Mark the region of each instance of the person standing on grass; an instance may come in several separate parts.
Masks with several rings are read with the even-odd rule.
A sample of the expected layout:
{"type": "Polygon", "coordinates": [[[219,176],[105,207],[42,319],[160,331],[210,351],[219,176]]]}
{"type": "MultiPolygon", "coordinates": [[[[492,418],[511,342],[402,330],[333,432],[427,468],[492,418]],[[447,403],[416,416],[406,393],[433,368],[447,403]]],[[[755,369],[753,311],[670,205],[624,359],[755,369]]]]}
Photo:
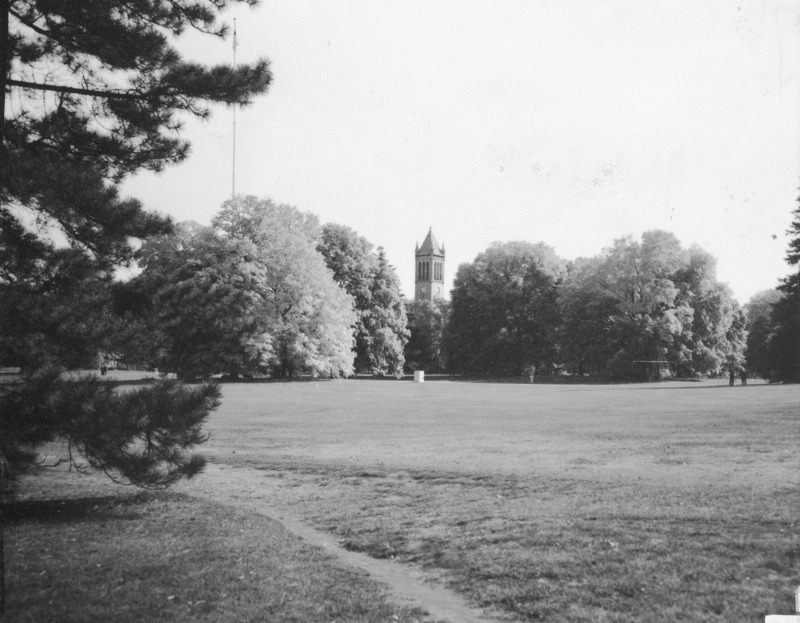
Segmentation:
{"type": "Polygon", "coordinates": [[[735,371],[733,366],[729,366],[729,386],[734,386],[735,384],[735,371]]]}
{"type": "Polygon", "coordinates": [[[742,367],[740,373],[741,385],[746,386],[747,384],[747,371],[745,367],[742,367]]]}

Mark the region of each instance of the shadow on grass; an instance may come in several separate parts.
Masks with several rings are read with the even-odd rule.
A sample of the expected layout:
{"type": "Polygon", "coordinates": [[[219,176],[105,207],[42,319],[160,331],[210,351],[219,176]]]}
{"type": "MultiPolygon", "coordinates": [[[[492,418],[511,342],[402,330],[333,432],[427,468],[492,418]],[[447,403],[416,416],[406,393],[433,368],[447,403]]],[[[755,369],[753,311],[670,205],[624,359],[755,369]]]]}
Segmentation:
{"type": "MultiPolygon", "coordinates": [[[[589,377],[551,376],[542,376],[535,379],[533,385],[564,386],[579,386],[583,389],[603,391],[611,389],[650,390],[723,389],[730,389],[727,379],[689,379],[681,378],[652,381],[634,380],[636,381],[611,380],[589,377]]],[[[527,385],[531,384],[527,377],[495,377],[473,376],[443,375],[426,375],[425,382],[458,382],[456,383],[527,385]]],[[[759,379],[753,379],[748,388],[757,387],[761,388],[782,385],[781,383],[772,383],[759,379]]],[[[404,377],[404,381],[413,380],[413,377],[404,377]]],[[[737,382],[735,388],[742,388],[737,382]]]]}
{"type": "MultiPolygon", "coordinates": [[[[283,378],[256,378],[214,377],[206,379],[202,378],[188,379],[178,379],[182,382],[186,384],[214,383],[219,385],[236,384],[260,384],[326,382],[341,379],[334,379],[306,376],[301,377],[283,378]]],[[[102,382],[106,382],[114,386],[138,386],[159,383],[161,379],[151,377],[135,380],[129,380],[101,379],[102,382]]]]}
{"type": "Polygon", "coordinates": [[[106,521],[110,519],[119,519],[132,520],[141,518],[141,514],[134,507],[151,499],[153,494],[138,492],[128,496],[99,496],[65,499],[37,500],[13,500],[5,502],[2,506],[3,519],[7,525],[30,522],[51,524],[94,521],[106,521]]]}
{"type": "MultiPolygon", "coordinates": [[[[673,379],[658,381],[608,379],[599,377],[562,375],[537,375],[532,384],[528,376],[513,376],[509,377],[499,376],[469,375],[453,375],[442,373],[440,374],[425,374],[425,382],[451,382],[485,384],[548,385],[572,385],[605,387],[622,385],[629,386],[640,386],[650,383],[657,386],[670,382],[700,382],[700,379],[673,379]]],[[[413,380],[413,376],[406,375],[403,380],[413,380]]]]}
{"type": "Polygon", "coordinates": [[[53,490],[33,481],[30,495],[39,495],[39,499],[11,501],[3,508],[8,518],[7,579],[7,621],[81,623],[113,621],[117,623],[171,623],[271,621],[315,623],[393,621],[400,623],[417,623],[422,619],[417,610],[388,603],[383,588],[364,574],[345,567],[320,547],[311,547],[298,538],[291,537],[280,524],[266,516],[169,491],[145,491],[111,495],[83,488],[97,485],[71,477],[52,482],[53,490]]]}

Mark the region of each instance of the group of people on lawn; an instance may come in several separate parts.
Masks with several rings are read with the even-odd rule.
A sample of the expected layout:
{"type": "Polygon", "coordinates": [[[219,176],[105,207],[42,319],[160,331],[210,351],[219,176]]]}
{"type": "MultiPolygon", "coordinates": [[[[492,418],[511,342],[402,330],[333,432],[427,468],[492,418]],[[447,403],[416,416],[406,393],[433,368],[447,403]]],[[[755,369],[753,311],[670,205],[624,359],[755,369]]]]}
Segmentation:
{"type": "MultiPolygon", "coordinates": [[[[747,371],[745,367],[741,367],[739,373],[741,385],[747,385],[747,371]]],[[[729,386],[735,386],[736,369],[733,367],[729,367],[729,386]]]]}

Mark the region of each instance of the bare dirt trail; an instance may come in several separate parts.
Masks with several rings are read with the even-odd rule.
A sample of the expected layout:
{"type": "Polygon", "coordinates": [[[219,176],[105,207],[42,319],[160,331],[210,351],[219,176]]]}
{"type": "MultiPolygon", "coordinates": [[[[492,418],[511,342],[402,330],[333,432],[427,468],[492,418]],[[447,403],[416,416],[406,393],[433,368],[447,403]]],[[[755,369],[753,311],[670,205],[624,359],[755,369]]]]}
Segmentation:
{"type": "Polygon", "coordinates": [[[347,550],[339,545],[336,536],[312,528],[302,523],[286,508],[277,507],[270,498],[269,478],[260,470],[236,467],[225,464],[208,464],[202,476],[179,484],[176,489],[188,494],[265,515],[280,522],[286,529],[302,538],[309,543],[323,548],[349,565],[365,570],[376,580],[387,585],[391,599],[400,605],[421,608],[429,613],[431,621],[454,623],[499,623],[499,619],[495,619],[480,610],[469,605],[463,598],[441,586],[432,583],[433,577],[409,565],[373,558],[367,555],[347,550]]]}

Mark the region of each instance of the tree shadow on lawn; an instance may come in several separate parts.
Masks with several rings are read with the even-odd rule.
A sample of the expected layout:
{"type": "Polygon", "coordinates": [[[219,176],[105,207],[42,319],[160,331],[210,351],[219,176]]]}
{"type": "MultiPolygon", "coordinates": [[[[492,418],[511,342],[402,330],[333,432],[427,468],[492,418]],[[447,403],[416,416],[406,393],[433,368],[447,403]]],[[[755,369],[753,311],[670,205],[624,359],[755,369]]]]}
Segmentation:
{"type": "MultiPolygon", "coordinates": [[[[425,376],[425,382],[454,382],[483,384],[542,385],[598,386],[600,388],[606,389],[611,386],[640,387],[644,386],[663,387],[664,384],[671,383],[691,384],[690,386],[703,383],[703,379],[666,379],[655,381],[608,379],[600,377],[561,375],[537,375],[532,384],[528,376],[513,376],[509,377],[501,376],[432,374],[425,376]]],[[[727,387],[727,378],[723,381],[727,387]]],[[[724,379],[716,379],[721,383],[724,379]]],[[[411,377],[404,377],[405,381],[411,377]]]]}
{"type": "MultiPolygon", "coordinates": [[[[656,381],[632,381],[610,380],[586,377],[580,378],[554,376],[550,377],[537,377],[533,385],[580,387],[582,391],[637,390],[717,390],[730,388],[727,379],[667,379],[656,381]]],[[[532,385],[526,377],[481,377],[436,375],[438,376],[426,376],[425,382],[449,382],[483,384],[514,385],[532,385]]],[[[786,385],[781,383],[771,383],[765,380],[757,379],[751,379],[747,388],[755,387],[762,388],[786,385]]],[[[737,382],[736,389],[741,387],[737,382]]]]}
{"type": "Polygon", "coordinates": [[[13,500],[3,503],[2,510],[5,523],[11,525],[30,522],[51,524],[93,521],[105,521],[111,519],[123,519],[132,520],[141,518],[141,513],[136,511],[135,507],[147,501],[153,494],[141,492],[125,496],[115,495],[60,499],[13,500]]]}

